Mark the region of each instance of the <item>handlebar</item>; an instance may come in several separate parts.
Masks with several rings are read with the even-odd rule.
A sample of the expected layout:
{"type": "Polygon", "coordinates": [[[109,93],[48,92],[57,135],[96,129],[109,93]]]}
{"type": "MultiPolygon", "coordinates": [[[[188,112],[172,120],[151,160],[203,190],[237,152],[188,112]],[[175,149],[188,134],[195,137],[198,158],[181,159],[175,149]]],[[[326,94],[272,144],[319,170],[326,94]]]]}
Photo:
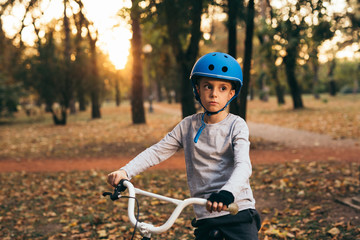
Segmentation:
{"type": "MultiPolygon", "coordinates": [[[[113,194],[109,192],[103,193],[103,196],[110,196],[111,200],[115,200],[121,198],[121,192],[125,191],[127,187],[129,192],[128,209],[128,214],[130,221],[133,225],[139,229],[143,236],[150,237],[152,233],[158,234],[167,231],[174,223],[184,208],[190,205],[201,205],[205,206],[207,202],[207,199],[199,198],[190,198],[183,200],[176,199],[145,191],[134,187],[132,183],[127,180],[121,180],[119,184],[115,189],[113,194]],[[135,209],[135,198],[136,194],[142,195],[155,198],[175,204],[176,206],[171,215],[168,219],[163,225],[159,226],[155,226],[151,224],[140,222],[136,219],[134,211],[135,209]]],[[[233,203],[228,206],[227,212],[228,211],[233,215],[238,214],[238,208],[237,204],[233,203]]]]}

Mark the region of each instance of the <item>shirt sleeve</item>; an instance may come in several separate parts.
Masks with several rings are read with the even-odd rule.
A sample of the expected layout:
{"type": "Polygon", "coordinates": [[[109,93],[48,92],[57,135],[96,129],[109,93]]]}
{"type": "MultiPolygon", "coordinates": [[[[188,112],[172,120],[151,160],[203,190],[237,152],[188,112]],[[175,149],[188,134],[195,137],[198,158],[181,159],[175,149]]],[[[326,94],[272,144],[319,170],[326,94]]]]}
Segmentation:
{"type": "Polygon", "coordinates": [[[243,119],[240,125],[236,125],[233,132],[233,140],[234,162],[234,169],[229,179],[226,183],[221,190],[226,190],[232,193],[235,198],[245,195],[244,191],[248,191],[249,185],[249,179],[252,173],[252,167],[249,154],[250,147],[249,136],[249,131],[248,127],[243,119]]]}
{"type": "Polygon", "coordinates": [[[125,170],[127,174],[130,179],[135,176],[147,169],[162,162],[169,158],[174,154],[182,147],[181,140],[181,128],[179,123],[174,129],[170,132],[160,141],[142,152],[129,162],[128,164],[121,168],[121,169],[125,170]]]}

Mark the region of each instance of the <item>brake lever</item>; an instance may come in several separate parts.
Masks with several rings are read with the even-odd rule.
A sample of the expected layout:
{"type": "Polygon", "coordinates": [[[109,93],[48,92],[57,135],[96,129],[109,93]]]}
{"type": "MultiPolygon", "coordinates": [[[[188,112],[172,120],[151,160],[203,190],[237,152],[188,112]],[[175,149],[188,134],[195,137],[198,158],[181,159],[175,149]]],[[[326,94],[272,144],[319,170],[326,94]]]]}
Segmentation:
{"type": "Polygon", "coordinates": [[[126,190],[126,186],[123,185],[124,181],[129,181],[125,179],[122,179],[116,187],[115,186],[114,193],[108,192],[103,192],[103,194],[102,194],[104,197],[109,196],[112,201],[119,199],[119,195],[120,197],[121,195],[120,193],[126,190]]]}

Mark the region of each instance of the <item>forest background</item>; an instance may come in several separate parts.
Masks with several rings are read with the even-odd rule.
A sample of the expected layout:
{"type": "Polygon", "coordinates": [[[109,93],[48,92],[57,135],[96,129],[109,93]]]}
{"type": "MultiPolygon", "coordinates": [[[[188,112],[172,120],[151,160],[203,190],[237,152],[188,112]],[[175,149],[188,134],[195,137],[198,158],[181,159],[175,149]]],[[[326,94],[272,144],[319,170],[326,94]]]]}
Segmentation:
{"type": "MultiPolygon", "coordinates": [[[[243,0],[211,1],[200,0],[114,1],[46,0],[1,0],[0,5],[0,187],[0,238],[5,239],[101,239],[130,238],[132,230],[125,213],[126,201],[112,202],[100,197],[101,192],[109,189],[105,182],[107,172],[120,166],[144,149],[159,140],[182,118],[199,110],[194,100],[189,78],[191,67],[199,56],[211,51],[227,52],[238,60],[244,72],[244,86],[237,101],[231,104],[230,111],[243,117],[248,121],[299,129],[328,135],[338,143],[360,141],[359,86],[359,45],[360,1],[283,1],[279,0],[261,1],[243,0]],[[113,9],[111,32],[119,35],[114,44],[104,47],[104,41],[112,39],[101,30],[106,8],[113,9]]],[[[261,239],[357,239],[360,235],[358,210],[340,203],[344,199],[359,196],[359,144],[321,147],[311,138],[311,148],[289,146],[250,136],[254,169],[251,181],[263,225],[259,234],[261,239]]],[[[137,187],[178,198],[188,197],[181,152],[166,164],[133,180],[137,187]]],[[[190,239],[192,235],[190,224],[193,215],[190,208],[180,218],[174,228],[159,238],[190,239]]],[[[159,201],[143,201],[143,220],[163,222],[171,209],[159,201]]]]}
{"type": "MultiPolygon", "coordinates": [[[[114,33],[119,26],[130,29],[132,33],[130,55],[125,52],[116,54],[122,58],[122,67],[118,61],[108,57],[122,45],[126,45],[126,41],[119,41],[118,45],[114,44],[105,51],[101,48],[99,24],[87,17],[86,1],[30,1],[2,1],[0,29],[1,38],[0,79],[0,115],[7,118],[20,109],[24,110],[29,114],[39,108],[44,111],[53,113],[54,124],[66,124],[67,114],[83,111],[90,106],[92,119],[101,117],[101,104],[105,101],[114,100],[118,106],[123,99],[131,99],[133,123],[146,123],[143,104],[144,100],[173,101],[181,103],[183,117],[192,114],[196,111],[189,75],[192,67],[198,57],[210,51],[227,52],[236,58],[243,68],[244,82],[240,97],[231,104],[230,111],[246,119],[247,98],[258,96],[265,101],[269,95],[276,95],[279,104],[284,104],[284,94],[291,95],[294,109],[304,108],[302,94],[311,93],[318,99],[320,93],[328,92],[332,97],[339,93],[355,93],[359,91],[359,3],[355,1],[264,1],[260,2],[235,0],[223,1],[135,1],[123,1],[121,7],[112,19],[114,33]],[[56,11],[52,7],[53,2],[57,2],[56,11]],[[3,29],[10,24],[12,31],[3,29]]],[[[119,39],[130,39],[124,30],[119,39]]]]}

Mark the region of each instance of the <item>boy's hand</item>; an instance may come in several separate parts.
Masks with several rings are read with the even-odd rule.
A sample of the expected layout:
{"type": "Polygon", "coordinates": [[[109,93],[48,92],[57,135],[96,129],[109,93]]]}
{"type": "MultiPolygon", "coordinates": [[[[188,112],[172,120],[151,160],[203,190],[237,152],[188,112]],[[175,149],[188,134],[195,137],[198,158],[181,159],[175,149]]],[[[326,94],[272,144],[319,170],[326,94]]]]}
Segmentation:
{"type": "Polygon", "coordinates": [[[208,201],[206,205],[206,209],[211,213],[214,211],[221,212],[221,211],[225,211],[227,210],[227,206],[225,205],[221,202],[217,203],[219,202],[214,202],[208,201]]]}
{"type": "Polygon", "coordinates": [[[218,193],[215,193],[211,194],[206,205],[206,209],[211,213],[211,212],[215,211],[219,212],[227,210],[228,205],[234,202],[234,197],[232,193],[228,191],[224,190],[222,190],[218,193]]]}
{"type": "Polygon", "coordinates": [[[115,187],[119,184],[120,180],[124,179],[128,179],[128,177],[126,171],[121,169],[116,171],[109,173],[107,177],[107,182],[114,187],[115,187]]]}

